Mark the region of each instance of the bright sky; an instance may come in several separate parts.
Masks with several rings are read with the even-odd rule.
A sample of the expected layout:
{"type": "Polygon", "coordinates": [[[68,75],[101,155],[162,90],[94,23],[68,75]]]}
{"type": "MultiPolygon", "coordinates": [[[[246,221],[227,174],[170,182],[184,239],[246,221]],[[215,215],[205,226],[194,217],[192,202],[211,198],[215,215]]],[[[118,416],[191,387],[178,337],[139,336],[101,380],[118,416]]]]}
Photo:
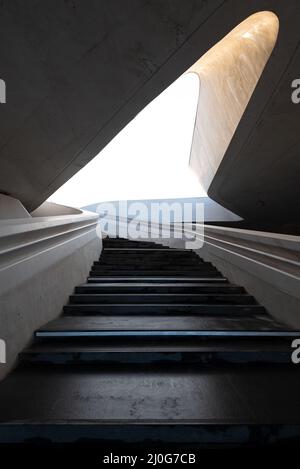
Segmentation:
{"type": "Polygon", "coordinates": [[[168,88],[137,115],[97,156],[50,197],[49,201],[76,207],[80,207],[99,202],[115,200],[167,198],[200,197],[206,195],[188,164],[199,91],[199,78],[194,74],[190,73],[180,77],[168,88]]]}

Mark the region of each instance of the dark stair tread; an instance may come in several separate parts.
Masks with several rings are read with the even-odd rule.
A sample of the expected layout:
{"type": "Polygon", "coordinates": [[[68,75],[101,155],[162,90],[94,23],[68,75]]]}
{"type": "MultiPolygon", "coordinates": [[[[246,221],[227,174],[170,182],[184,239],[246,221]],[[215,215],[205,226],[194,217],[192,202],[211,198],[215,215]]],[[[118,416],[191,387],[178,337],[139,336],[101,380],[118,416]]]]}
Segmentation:
{"type": "Polygon", "coordinates": [[[218,278],[214,284],[211,283],[211,277],[208,283],[193,281],[198,279],[193,279],[189,282],[178,282],[174,283],[162,282],[159,284],[154,285],[150,282],[139,282],[138,284],[135,282],[129,282],[125,284],[121,282],[112,282],[110,283],[96,282],[92,285],[89,283],[83,283],[74,288],[101,289],[110,287],[117,288],[129,288],[133,287],[142,289],[147,287],[159,289],[169,287],[173,289],[178,288],[179,290],[182,288],[199,288],[200,290],[206,288],[222,288],[228,290],[234,290],[239,289],[239,291],[245,291],[244,287],[239,286],[231,283],[223,283],[223,279],[218,278]]]}
{"type": "MultiPolygon", "coordinates": [[[[149,277],[153,276],[162,277],[163,275],[167,277],[174,277],[178,276],[180,279],[184,273],[182,270],[169,270],[171,271],[165,270],[137,270],[133,269],[128,271],[118,269],[114,270],[104,269],[100,271],[91,271],[89,275],[91,277],[99,277],[116,276],[116,277],[120,276],[129,277],[134,276],[138,274],[142,276],[149,276],[149,277]]],[[[201,272],[198,270],[193,272],[190,271],[186,272],[186,276],[191,278],[196,277],[212,277],[219,278],[223,276],[218,273],[205,271],[201,272]]]]}
{"type": "MultiPolygon", "coordinates": [[[[124,275],[128,276],[143,275],[148,275],[159,276],[157,275],[181,276],[185,274],[185,269],[179,268],[174,267],[167,269],[157,267],[153,268],[143,268],[129,267],[125,266],[118,268],[112,268],[105,266],[98,268],[93,268],[93,265],[89,273],[90,276],[117,275],[123,276],[124,275]]],[[[193,269],[188,269],[186,273],[190,276],[214,277],[218,278],[222,275],[213,268],[208,268],[202,269],[197,268],[193,269]]]]}
{"type": "Polygon", "coordinates": [[[103,252],[115,252],[119,251],[124,253],[125,252],[133,252],[135,251],[140,253],[145,252],[149,252],[154,251],[152,252],[173,253],[175,252],[180,253],[189,253],[193,254],[195,252],[193,251],[184,249],[174,248],[169,248],[164,246],[160,247],[145,247],[141,248],[137,247],[110,247],[104,246],[103,248],[103,252]]]}
{"type": "Polygon", "coordinates": [[[162,248],[157,249],[154,247],[150,248],[141,248],[129,247],[128,249],[122,248],[104,248],[101,252],[99,257],[102,258],[103,256],[112,257],[119,257],[117,256],[126,257],[142,257],[149,258],[160,256],[163,258],[167,257],[182,258],[193,258],[198,259],[202,262],[202,258],[195,251],[182,249],[169,249],[171,248],[161,249],[162,248]]]}
{"type": "Polygon", "coordinates": [[[207,263],[196,261],[186,260],[182,261],[174,259],[166,260],[163,263],[162,260],[149,260],[125,259],[105,259],[98,261],[93,262],[93,268],[112,267],[122,266],[123,268],[127,267],[128,269],[133,268],[141,268],[142,266],[145,268],[159,268],[162,266],[165,268],[170,268],[170,266],[183,269],[194,268],[198,267],[202,269],[206,268],[210,269],[214,268],[211,263],[207,263]]]}
{"type": "Polygon", "coordinates": [[[135,269],[144,270],[155,270],[178,271],[184,271],[181,273],[189,275],[188,274],[189,271],[198,271],[200,272],[208,270],[207,271],[219,272],[214,266],[210,265],[202,265],[201,263],[193,265],[181,266],[183,265],[176,265],[176,263],[165,265],[167,264],[154,265],[146,264],[148,263],[138,265],[134,264],[129,265],[125,263],[115,263],[117,264],[104,265],[106,264],[92,265],[90,270],[110,270],[108,269],[117,270],[121,269],[126,270],[131,270],[131,273],[134,274],[135,269]]]}
{"type": "Polygon", "coordinates": [[[88,277],[87,281],[92,283],[115,282],[152,282],[158,283],[167,282],[171,282],[175,285],[178,283],[184,283],[188,284],[198,282],[200,286],[203,283],[211,282],[215,283],[222,282],[226,283],[228,282],[227,278],[221,276],[219,277],[207,277],[199,276],[195,277],[183,276],[178,277],[170,276],[162,276],[160,272],[160,275],[156,276],[148,275],[144,276],[124,276],[120,277],[107,275],[99,277],[88,277]]]}
{"type": "Polygon", "coordinates": [[[132,304],[128,303],[114,304],[105,303],[99,304],[69,304],[64,306],[64,312],[68,315],[116,315],[139,315],[143,316],[145,315],[158,316],[167,314],[171,317],[178,315],[185,315],[216,316],[243,316],[262,315],[267,314],[265,308],[260,305],[254,304],[235,305],[227,304],[179,304],[146,304],[138,303],[132,304]]]}
{"type": "Polygon", "coordinates": [[[236,293],[242,293],[245,291],[243,287],[235,286],[237,285],[219,283],[215,284],[209,283],[204,283],[200,284],[196,283],[187,284],[183,283],[179,283],[175,285],[171,283],[160,284],[142,283],[138,284],[134,283],[128,283],[126,284],[117,282],[115,283],[109,283],[105,284],[97,283],[92,284],[90,283],[83,284],[75,287],[75,293],[115,293],[113,292],[126,293],[128,292],[133,293],[223,293],[227,292],[236,293]]]}
{"type": "Polygon", "coordinates": [[[67,353],[71,352],[75,353],[108,352],[114,353],[131,352],[150,353],[154,351],[167,353],[172,352],[238,352],[242,351],[257,352],[263,351],[266,352],[287,352],[291,353],[291,347],[290,340],[285,340],[273,338],[272,340],[259,340],[255,339],[245,340],[238,339],[234,341],[227,341],[215,339],[211,339],[205,342],[186,338],[184,342],[177,342],[171,338],[162,343],[139,343],[131,342],[127,343],[121,342],[116,339],[117,343],[102,343],[98,345],[88,343],[82,344],[65,344],[48,342],[34,343],[23,351],[20,355],[32,354],[36,353],[40,354],[45,353],[67,353]]]}
{"type": "Polygon", "coordinates": [[[267,340],[261,345],[250,343],[241,343],[233,340],[221,343],[211,340],[207,340],[202,343],[192,344],[186,342],[181,344],[177,341],[171,340],[158,344],[135,344],[133,340],[131,344],[118,343],[114,344],[110,343],[94,344],[86,344],[76,343],[62,344],[55,342],[44,341],[39,345],[32,346],[20,354],[20,362],[25,363],[52,365],[57,366],[67,364],[101,365],[106,366],[125,364],[150,364],[155,365],[168,363],[172,366],[183,363],[204,365],[220,363],[224,364],[231,363],[243,363],[247,364],[264,363],[291,364],[291,351],[290,342],[275,340],[274,344],[267,340]]]}
{"type": "Polygon", "coordinates": [[[125,247],[119,248],[105,248],[101,250],[100,257],[104,255],[111,256],[127,256],[125,255],[132,256],[138,256],[140,257],[144,255],[147,257],[157,256],[159,255],[163,257],[165,256],[169,257],[174,256],[175,258],[179,256],[180,257],[188,257],[202,259],[195,251],[191,250],[180,249],[160,248],[151,247],[151,248],[135,247],[127,247],[127,250],[125,247]]]}
{"type": "Polygon", "coordinates": [[[130,259],[135,258],[142,259],[140,258],[151,259],[155,259],[159,258],[166,259],[172,258],[177,259],[195,259],[204,262],[202,258],[194,251],[181,250],[159,249],[135,249],[131,248],[126,250],[124,249],[103,249],[100,254],[99,259],[105,258],[128,258],[130,259]]]}
{"type": "Polygon", "coordinates": [[[215,277],[219,277],[222,275],[213,268],[198,268],[185,270],[181,268],[177,268],[173,266],[171,268],[167,269],[156,267],[152,269],[147,267],[142,268],[130,267],[125,266],[118,268],[111,268],[106,266],[94,268],[93,265],[89,273],[90,276],[117,275],[123,276],[124,275],[128,276],[143,275],[164,275],[181,276],[185,274],[190,276],[215,277]]]}
{"type": "Polygon", "coordinates": [[[212,293],[112,293],[77,293],[70,296],[69,301],[70,304],[131,304],[139,303],[140,304],[215,304],[236,304],[240,305],[245,304],[257,304],[252,295],[227,292],[222,294],[212,293]]]}
{"type": "Polygon", "coordinates": [[[91,423],[99,424],[151,423],[156,425],[169,423],[178,424],[209,424],[210,429],[213,423],[227,426],[231,424],[291,424],[300,422],[299,390],[300,386],[300,375],[297,368],[289,365],[263,366],[236,366],[201,368],[183,367],[173,370],[164,367],[150,371],[140,367],[113,372],[80,366],[44,367],[40,366],[20,367],[0,384],[0,441],[7,436],[8,426],[13,423],[22,425],[26,422],[32,424],[91,423]]]}
{"type": "Polygon", "coordinates": [[[165,250],[171,251],[176,250],[176,248],[174,249],[169,247],[154,243],[144,243],[129,242],[125,243],[104,243],[103,246],[104,250],[113,248],[114,249],[126,249],[130,248],[135,249],[145,249],[160,250],[167,251],[165,250]]]}
{"type": "Polygon", "coordinates": [[[221,317],[187,316],[177,317],[163,316],[155,317],[143,315],[145,316],[112,316],[106,317],[96,316],[86,316],[82,317],[74,316],[63,316],[48,323],[36,332],[36,336],[41,333],[51,331],[150,331],[214,331],[240,331],[244,332],[251,331],[262,331],[289,332],[296,336],[297,331],[291,331],[284,325],[274,321],[270,316],[266,315],[246,317],[221,317]]]}

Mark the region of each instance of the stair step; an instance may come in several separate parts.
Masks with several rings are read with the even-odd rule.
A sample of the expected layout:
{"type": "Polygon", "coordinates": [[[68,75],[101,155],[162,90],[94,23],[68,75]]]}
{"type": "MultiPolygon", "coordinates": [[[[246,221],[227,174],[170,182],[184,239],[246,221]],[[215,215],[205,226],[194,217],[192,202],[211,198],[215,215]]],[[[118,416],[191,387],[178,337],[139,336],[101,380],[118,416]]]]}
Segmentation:
{"type": "Polygon", "coordinates": [[[111,258],[146,258],[144,259],[152,258],[156,258],[167,259],[171,258],[178,259],[196,259],[200,261],[204,261],[193,251],[183,250],[157,249],[137,249],[133,248],[125,249],[116,249],[106,248],[101,251],[100,258],[104,257],[111,258]]]}
{"type": "Polygon", "coordinates": [[[227,293],[243,293],[245,292],[243,287],[236,286],[220,282],[220,283],[176,283],[164,283],[160,284],[146,283],[123,283],[118,282],[114,283],[88,283],[75,287],[75,293],[79,294],[96,293],[116,293],[114,292],[123,293],[155,293],[159,294],[166,293],[220,293],[218,294],[227,293]]]}
{"type": "Polygon", "coordinates": [[[184,337],[200,337],[205,338],[216,337],[220,337],[226,334],[227,337],[266,337],[264,338],[273,337],[290,337],[292,341],[297,335],[290,331],[258,331],[254,330],[240,331],[231,331],[211,330],[207,331],[197,330],[187,330],[177,331],[173,330],[155,331],[134,331],[136,330],[129,331],[115,330],[111,331],[95,330],[76,331],[78,330],[59,331],[53,330],[55,331],[40,331],[36,333],[36,338],[49,339],[54,339],[61,338],[67,343],[68,339],[85,338],[110,338],[117,337],[121,338],[136,337],[146,337],[150,336],[157,339],[157,340],[166,335],[169,337],[173,336],[177,338],[184,337]]]}
{"type": "Polygon", "coordinates": [[[128,277],[135,276],[137,273],[143,277],[148,276],[157,276],[161,278],[163,275],[167,277],[174,277],[178,276],[179,278],[185,275],[188,277],[198,277],[202,276],[204,278],[209,277],[213,277],[218,278],[223,276],[216,271],[211,270],[207,270],[201,271],[199,269],[192,271],[183,271],[183,269],[173,270],[166,270],[162,269],[158,270],[143,270],[133,269],[129,270],[117,269],[104,269],[104,268],[100,270],[91,270],[89,274],[91,278],[92,277],[105,277],[114,275],[128,277]]]}
{"type": "Polygon", "coordinates": [[[88,294],[76,294],[70,296],[70,304],[103,304],[107,303],[110,304],[133,304],[137,303],[142,304],[212,304],[236,304],[240,305],[245,304],[257,304],[253,296],[246,294],[234,294],[230,293],[220,294],[198,294],[192,293],[188,294],[174,293],[123,293],[116,293],[112,294],[100,293],[92,293],[88,294]]]}
{"type": "Polygon", "coordinates": [[[185,268],[199,266],[202,268],[209,267],[213,267],[211,263],[206,263],[202,261],[185,259],[172,259],[164,260],[163,264],[161,259],[124,259],[120,258],[116,259],[110,259],[100,258],[100,261],[96,261],[92,264],[95,266],[123,266],[125,265],[131,268],[143,266],[144,268],[153,267],[159,267],[163,265],[165,268],[169,268],[170,265],[179,267],[183,266],[185,268]]]}
{"type": "Polygon", "coordinates": [[[137,247],[135,246],[118,248],[118,247],[109,248],[104,246],[100,254],[101,257],[104,254],[108,256],[118,255],[139,256],[156,256],[161,255],[162,257],[166,256],[183,257],[195,257],[200,258],[196,252],[191,249],[171,249],[167,247],[163,246],[158,247],[154,246],[150,247],[137,247]]]}
{"type": "Polygon", "coordinates": [[[167,258],[172,256],[175,258],[195,258],[201,260],[203,260],[196,251],[189,249],[173,249],[168,247],[160,246],[155,245],[146,247],[144,246],[134,246],[130,245],[132,246],[108,247],[104,246],[99,255],[99,257],[104,256],[119,256],[138,257],[145,256],[146,258],[150,257],[156,257],[160,255],[163,258],[167,258]]]}
{"type": "Polygon", "coordinates": [[[174,367],[162,366],[151,369],[142,365],[124,368],[113,372],[83,365],[63,365],[58,367],[32,366],[22,366],[0,384],[0,442],[17,442],[44,441],[74,442],[83,437],[86,442],[92,441],[108,445],[110,441],[119,442],[146,442],[153,441],[194,443],[199,447],[204,444],[250,444],[272,442],[287,435],[291,438],[299,436],[300,407],[299,402],[300,375],[295,366],[281,365],[213,365],[209,367],[187,365],[174,367]]]}
{"type": "Polygon", "coordinates": [[[155,263],[145,262],[144,264],[130,263],[125,262],[121,263],[115,263],[107,264],[100,262],[96,262],[92,265],[91,269],[92,271],[113,270],[164,270],[162,271],[168,270],[181,271],[185,272],[194,271],[203,272],[207,271],[212,272],[218,272],[216,268],[212,264],[200,263],[200,262],[193,264],[187,265],[183,265],[177,264],[175,260],[172,264],[168,263],[162,263],[159,265],[155,263]]]}
{"type": "Polygon", "coordinates": [[[171,317],[169,315],[156,317],[143,315],[144,316],[86,316],[82,317],[76,316],[63,316],[58,319],[51,321],[35,333],[36,337],[53,337],[57,336],[66,337],[77,337],[122,335],[128,336],[132,335],[149,336],[153,336],[158,337],[162,335],[189,336],[213,336],[224,335],[228,336],[233,335],[244,336],[251,335],[266,336],[270,335],[281,336],[297,337],[297,331],[287,330],[285,326],[275,321],[268,315],[247,316],[243,317],[210,317],[191,315],[171,317]]]}
{"type": "Polygon", "coordinates": [[[102,276],[100,277],[94,276],[87,279],[89,283],[103,283],[120,282],[125,283],[132,282],[147,282],[155,284],[169,283],[173,283],[175,286],[179,283],[184,283],[188,284],[197,282],[200,285],[204,283],[213,283],[213,284],[221,282],[224,283],[228,283],[228,280],[222,276],[218,277],[203,277],[195,276],[191,277],[189,276],[183,277],[175,276],[156,276],[154,277],[150,275],[146,276],[129,276],[131,275],[119,277],[115,276],[102,276]]]}
{"type": "Polygon", "coordinates": [[[212,275],[220,276],[219,272],[215,268],[211,267],[206,267],[192,266],[186,267],[173,265],[171,266],[166,266],[162,268],[158,266],[140,266],[134,265],[136,266],[119,265],[118,267],[114,266],[102,266],[92,266],[90,271],[94,274],[106,272],[107,273],[111,272],[113,274],[120,272],[123,275],[124,272],[133,275],[144,272],[158,274],[156,273],[167,274],[173,273],[176,275],[182,275],[186,273],[194,275],[196,274],[204,276],[207,274],[212,275]]]}
{"type": "Polygon", "coordinates": [[[159,316],[165,314],[172,316],[191,314],[196,315],[219,316],[223,316],[227,315],[232,316],[242,315],[240,316],[248,315],[248,316],[265,314],[266,312],[262,306],[254,304],[252,305],[223,305],[175,304],[127,304],[69,304],[64,306],[64,313],[68,315],[92,315],[129,315],[133,316],[138,315],[143,315],[159,316]]]}
{"type": "Polygon", "coordinates": [[[291,363],[291,347],[289,341],[276,339],[271,342],[267,340],[261,343],[238,340],[233,343],[226,343],[212,339],[206,342],[198,340],[197,343],[190,343],[191,339],[182,343],[169,340],[162,344],[151,344],[147,343],[139,344],[126,344],[122,343],[108,344],[104,342],[100,345],[82,344],[71,344],[67,345],[47,342],[31,346],[22,353],[20,358],[22,362],[50,365],[77,364],[88,364],[93,365],[100,364],[109,366],[113,364],[155,364],[168,363],[172,364],[189,363],[207,364],[226,363],[291,363]]]}
{"type": "Polygon", "coordinates": [[[137,249],[141,248],[146,249],[156,249],[156,250],[160,249],[169,250],[173,250],[167,246],[164,246],[160,244],[148,242],[127,241],[125,242],[105,242],[104,240],[103,245],[104,249],[111,248],[133,248],[137,249]]]}
{"type": "Polygon", "coordinates": [[[161,253],[162,255],[167,253],[172,254],[184,253],[187,254],[196,254],[194,251],[187,249],[171,248],[164,246],[159,247],[158,245],[154,245],[158,247],[134,247],[136,246],[130,247],[131,246],[123,247],[109,247],[103,246],[103,249],[101,254],[104,253],[130,253],[128,254],[135,252],[141,254],[146,254],[152,252],[161,253]]]}

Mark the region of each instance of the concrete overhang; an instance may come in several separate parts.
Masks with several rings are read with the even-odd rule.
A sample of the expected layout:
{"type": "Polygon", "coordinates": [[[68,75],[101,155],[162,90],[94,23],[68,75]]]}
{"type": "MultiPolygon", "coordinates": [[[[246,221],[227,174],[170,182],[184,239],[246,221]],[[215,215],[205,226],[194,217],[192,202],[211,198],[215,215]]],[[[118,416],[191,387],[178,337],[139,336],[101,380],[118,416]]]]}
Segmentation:
{"type": "Polygon", "coordinates": [[[88,1],[49,1],[37,2],[30,0],[25,3],[11,1],[2,5],[0,17],[0,36],[1,79],[6,81],[7,102],[0,107],[1,134],[0,139],[0,192],[18,198],[29,211],[33,210],[97,154],[135,115],[232,29],[251,14],[263,10],[273,11],[279,17],[280,29],[277,44],[246,110],[235,135],[209,188],[210,197],[243,217],[278,215],[278,201],[284,209],[283,217],[293,217],[294,207],[287,207],[295,197],[299,197],[299,186],[296,182],[299,165],[296,157],[299,150],[299,134],[298,127],[300,107],[290,104],[290,84],[299,71],[299,23],[300,3],[296,0],[254,0],[248,3],[237,0],[220,0],[185,2],[178,0],[149,2],[140,0],[88,1]]]}

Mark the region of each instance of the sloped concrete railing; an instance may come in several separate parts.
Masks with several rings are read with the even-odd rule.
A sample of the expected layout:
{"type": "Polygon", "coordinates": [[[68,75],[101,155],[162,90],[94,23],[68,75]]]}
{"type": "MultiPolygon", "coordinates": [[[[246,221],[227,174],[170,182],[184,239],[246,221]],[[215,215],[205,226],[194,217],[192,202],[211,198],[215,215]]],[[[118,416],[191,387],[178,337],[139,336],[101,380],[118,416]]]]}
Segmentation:
{"type": "MultiPolygon", "coordinates": [[[[243,286],[270,312],[279,319],[283,320],[296,327],[300,327],[300,237],[281,234],[222,227],[209,225],[195,224],[193,233],[204,245],[200,248],[194,248],[198,255],[206,260],[211,262],[233,283],[243,286]]],[[[173,247],[185,248],[184,240],[173,238],[160,238],[151,240],[173,247]]],[[[147,227],[147,222],[140,222],[142,227],[147,227]]],[[[184,229],[187,235],[191,235],[191,230],[184,229]]],[[[177,228],[177,232],[181,232],[181,226],[177,228]]],[[[119,222],[124,224],[128,222],[124,220],[119,222]]]]}
{"type": "Polygon", "coordinates": [[[275,275],[273,280],[279,288],[284,290],[288,293],[296,293],[300,300],[300,291],[295,288],[299,287],[300,273],[300,237],[278,234],[262,232],[219,227],[205,227],[205,235],[204,240],[206,245],[214,248],[217,252],[218,250],[229,253],[240,259],[239,264],[244,260],[245,264],[249,261],[256,266],[255,273],[260,266],[269,268],[268,279],[270,280],[269,276],[274,271],[275,275]],[[283,276],[279,281],[278,274],[283,276]],[[286,278],[288,282],[283,281],[286,278]]]}
{"type": "Polygon", "coordinates": [[[204,232],[204,243],[203,248],[197,251],[199,255],[212,261],[220,271],[232,281],[243,286],[272,313],[277,317],[299,328],[300,322],[300,237],[287,235],[212,226],[206,226],[204,232]]]}
{"type": "Polygon", "coordinates": [[[4,293],[11,288],[15,288],[21,280],[25,280],[28,270],[23,268],[27,262],[31,262],[31,274],[37,273],[45,268],[45,264],[39,264],[37,257],[42,254],[51,254],[48,261],[52,264],[58,253],[57,248],[64,248],[64,255],[72,253],[75,247],[74,242],[78,246],[92,238],[97,224],[97,218],[92,214],[83,214],[78,216],[31,218],[27,219],[2,221],[0,223],[0,295],[4,293]],[[17,275],[10,276],[10,269],[17,266],[19,267],[17,275]],[[21,274],[25,273],[25,277],[21,274]]]}
{"type": "Polygon", "coordinates": [[[96,232],[98,217],[96,213],[79,211],[80,214],[5,220],[0,221],[0,339],[5,341],[7,349],[7,361],[6,365],[0,364],[0,379],[4,376],[14,363],[18,353],[23,349],[30,340],[34,330],[60,314],[63,306],[66,302],[75,285],[85,281],[92,262],[99,256],[101,249],[101,241],[96,232]]]}

